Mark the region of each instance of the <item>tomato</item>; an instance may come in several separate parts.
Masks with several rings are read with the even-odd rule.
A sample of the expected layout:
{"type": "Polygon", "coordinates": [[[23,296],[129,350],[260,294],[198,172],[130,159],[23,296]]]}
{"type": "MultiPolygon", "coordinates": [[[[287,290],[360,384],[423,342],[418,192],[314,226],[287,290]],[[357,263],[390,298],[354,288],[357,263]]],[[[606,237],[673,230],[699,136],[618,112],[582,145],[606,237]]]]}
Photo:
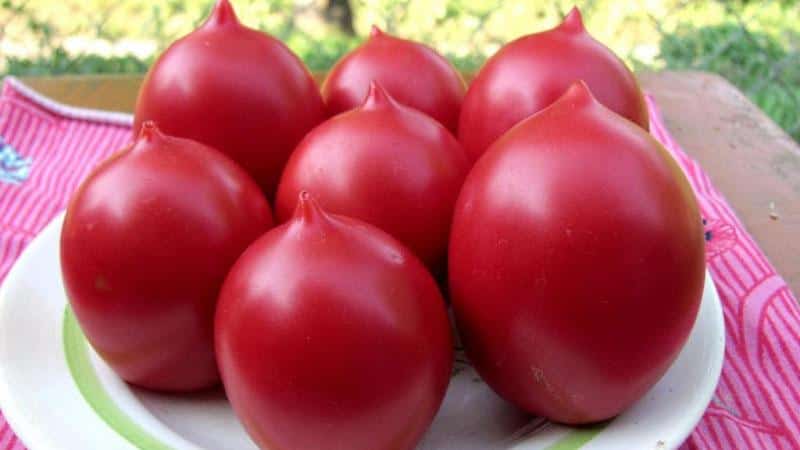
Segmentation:
{"type": "Polygon", "coordinates": [[[300,190],[307,190],[329,211],[363,220],[384,230],[405,244],[435,272],[444,270],[453,206],[468,169],[467,158],[457,140],[441,125],[424,114],[396,102],[377,82],[373,82],[368,96],[361,107],[330,119],[309,133],[294,152],[281,179],[276,200],[276,215],[281,222],[290,218],[300,190]]]}
{"type": "Polygon", "coordinates": [[[473,161],[480,157],[489,145],[517,123],[547,106],[557,99],[574,80],[584,80],[600,102],[612,110],[647,129],[649,124],[647,110],[643,95],[634,76],[611,51],[589,35],[583,26],[579,10],[575,7],[560,26],[550,30],[526,36],[507,44],[485,63],[472,82],[464,100],[458,131],[459,139],[473,161]]]}
{"type": "Polygon", "coordinates": [[[449,256],[450,295],[466,352],[482,377],[498,394],[528,412],[572,425],[612,418],[638,399],[659,380],[678,354],[695,322],[704,283],[704,241],[700,215],[693,193],[683,173],[662,146],[641,128],[613,113],[593,98],[583,82],[574,84],[556,103],[513,128],[489,149],[471,170],[456,205],[449,256]]]}
{"type": "Polygon", "coordinates": [[[101,357],[126,381],[146,388],[168,391],[189,391],[211,386],[219,382],[213,349],[213,317],[218,294],[228,270],[246,247],[272,225],[269,205],[258,187],[246,173],[222,153],[193,141],[162,135],[151,122],[146,122],[135,142],[97,167],[73,195],[65,215],[60,244],[63,279],[70,304],[88,340],[101,357]]]}
{"type": "Polygon", "coordinates": [[[248,248],[231,270],[221,292],[215,326],[217,357],[228,397],[253,440],[263,449],[276,450],[314,449],[319,450],[395,450],[412,449],[433,420],[448,386],[453,357],[450,327],[443,300],[432,277],[410,251],[381,230],[357,220],[325,213],[307,193],[301,193],[296,213],[290,221],[270,231],[248,248]]]}
{"type": "Polygon", "coordinates": [[[292,150],[307,132],[325,118],[324,105],[315,82],[301,61],[279,40],[240,24],[228,0],[220,0],[205,23],[195,31],[171,45],[155,63],[147,75],[141,88],[136,107],[134,130],[138,130],[143,121],[154,120],[165,133],[199,141],[226,153],[252,175],[271,200],[281,172],[292,150]]]}
{"type": "Polygon", "coordinates": [[[420,43],[395,37],[385,33],[373,25],[369,39],[361,46],[345,56],[332,68],[322,86],[322,94],[331,116],[359,106],[367,94],[370,83],[374,80],[380,82],[392,96],[402,103],[424,112],[438,121],[454,133],[457,129],[460,110],[466,87],[458,71],[443,57],[431,48],[420,43]]]}

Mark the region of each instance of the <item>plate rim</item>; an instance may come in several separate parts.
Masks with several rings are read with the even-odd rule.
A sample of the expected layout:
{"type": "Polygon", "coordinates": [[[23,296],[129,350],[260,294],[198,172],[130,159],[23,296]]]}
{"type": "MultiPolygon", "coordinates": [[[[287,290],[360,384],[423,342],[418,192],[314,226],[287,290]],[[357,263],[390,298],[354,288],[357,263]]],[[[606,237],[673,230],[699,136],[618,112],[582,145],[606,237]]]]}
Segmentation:
{"type": "MultiPolygon", "coordinates": [[[[720,379],[725,355],[726,337],[723,308],[716,286],[707,267],[704,276],[704,289],[710,289],[710,313],[714,316],[713,322],[718,324],[720,335],[714,335],[713,339],[719,339],[719,351],[714,353],[708,366],[713,378],[713,388],[703,392],[701,398],[696,404],[703,407],[694,409],[687,418],[687,426],[674,433],[676,440],[674,448],[678,447],[688,438],[702,418],[712,400],[720,379]]],[[[24,415],[24,408],[15,401],[2,364],[0,364],[0,408],[12,432],[28,447],[36,450],[40,447],[52,449],[51,442],[54,438],[43,431],[46,427],[38,426],[24,415]]],[[[27,261],[47,242],[46,238],[52,228],[61,228],[65,211],[61,211],[40,231],[26,247],[12,266],[0,287],[0,317],[4,317],[4,311],[10,287],[19,276],[18,272],[28,265],[27,261]]],[[[81,397],[104,424],[126,442],[135,447],[140,447],[139,442],[131,439],[108,421],[107,417],[99,412],[95,404],[89,400],[74,373],[73,364],[70,360],[66,336],[71,308],[67,302],[60,321],[61,327],[59,334],[62,340],[61,345],[69,372],[69,376],[76,385],[81,397]]],[[[610,421],[586,428],[572,428],[569,432],[544,450],[567,450],[581,448],[607,427],[610,421]]],[[[83,346],[80,350],[89,358],[88,349],[89,345],[76,321],[75,324],[83,346]]],[[[156,438],[160,450],[172,450],[174,448],[156,438]]],[[[142,428],[123,411],[119,411],[137,428],[142,428]]],[[[108,393],[100,384],[100,388],[107,397],[108,393]]],[[[92,366],[92,373],[97,376],[96,371],[92,366]]],[[[145,436],[150,434],[144,429],[145,436]]],[[[111,404],[118,409],[118,405],[111,404]]],[[[60,234],[60,229],[56,233],[60,234]]]]}
{"type": "MultiPolygon", "coordinates": [[[[10,384],[6,378],[7,371],[4,364],[0,363],[0,410],[11,432],[29,449],[36,447],[48,448],[46,446],[51,444],[51,438],[31,421],[25,420],[23,407],[17,404],[15,397],[12,393],[10,384]]],[[[12,283],[19,275],[17,274],[33,254],[46,242],[44,238],[52,227],[60,226],[63,221],[64,211],[61,211],[49,222],[42,229],[23,250],[7,274],[0,287],[0,317],[4,317],[8,302],[4,300],[9,296],[8,292],[12,283]]]]}
{"type": "Polygon", "coordinates": [[[710,365],[714,380],[713,388],[705,392],[701,402],[703,408],[695,410],[689,417],[690,426],[685,428],[681,432],[676,434],[679,439],[674,448],[677,448],[685,442],[694,431],[701,421],[713,399],[719,385],[725,358],[725,353],[727,342],[726,330],[722,300],[719,295],[716,285],[706,263],[704,282],[712,292],[711,296],[713,300],[710,305],[712,309],[711,313],[715,316],[715,323],[719,324],[721,334],[714,337],[719,339],[719,346],[721,350],[714,354],[710,365]]]}

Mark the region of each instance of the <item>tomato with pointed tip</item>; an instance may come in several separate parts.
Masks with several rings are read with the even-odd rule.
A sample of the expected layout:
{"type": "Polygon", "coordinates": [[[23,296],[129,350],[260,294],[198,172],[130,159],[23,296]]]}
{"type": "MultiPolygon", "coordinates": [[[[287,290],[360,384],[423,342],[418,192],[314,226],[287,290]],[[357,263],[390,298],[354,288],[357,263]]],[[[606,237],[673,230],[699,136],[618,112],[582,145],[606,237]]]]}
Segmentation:
{"type": "Polygon", "coordinates": [[[698,206],[688,181],[667,151],[644,130],[595,101],[585,84],[578,82],[550,107],[520,123],[497,141],[472,168],[456,204],[449,255],[450,294],[460,334],[469,357],[484,380],[501,396],[530,413],[571,424],[595,422],[614,417],[644,395],[663,375],[680,352],[695,321],[703,289],[705,267],[703,230],[698,206]]]}
{"type": "Polygon", "coordinates": [[[282,176],[276,199],[276,213],[280,222],[290,218],[299,191],[307,190],[329,211],[363,220],[384,230],[405,244],[438,275],[444,270],[453,206],[468,169],[468,160],[457,140],[439,123],[418,111],[398,103],[376,82],[372,82],[368,95],[360,107],[330,119],[312,131],[301,143],[291,157],[282,176]]]}
{"type": "Polygon", "coordinates": [[[458,132],[459,139],[472,160],[476,161],[494,141],[519,122],[554,102],[574,80],[583,80],[602,104],[645,129],[649,126],[648,114],[643,95],[634,76],[621,60],[602,44],[591,37],[584,27],[579,10],[574,7],[561,24],[550,30],[525,36],[505,45],[485,63],[471,83],[463,103],[458,132]]]}
{"type": "Polygon", "coordinates": [[[329,114],[334,115],[358,107],[364,99],[373,80],[378,81],[397,101],[421,111],[437,120],[454,134],[457,130],[459,115],[466,87],[461,75],[447,60],[431,48],[420,43],[392,36],[373,26],[368,40],[358,48],[343,57],[330,71],[322,86],[322,94],[327,106],[329,114]]]}
{"type": "Polygon", "coordinates": [[[216,350],[224,385],[234,410],[257,445],[266,450],[412,450],[432,421],[442,401],[450,377],[453,355],[449,322],[442,297],[432,277],[413,254],[387,234],[363,221],[325,213],[307,193],[301,193],[293,218],[264,235],[247,249],[231,270],[221,292],[215,325],[216,350]]]}
{"type": "Polygon", "coordinates": [[[193,32],[172,44],[158,59],[148,73],[141,88],[136,105],[134,132],[146,121],[154,120],[165,133],[202,142],[225,153],[243,167],[256,181],[271,201],[281,172],[292,150],[309,130],[325,119],[325,109],[317,86],[303,63],[280,41],[266,34],[243,26],[238,20],[228,0],[218,0],[206,22],[193,32]]]}
{"type": "Polygon", "coordinates": [[[220,382],[213,347],[213,320],[217,296],[228,271],[244,249],[272,225],[269,206],[260,189],[244,171],[222,153],[194,141],[162,135],[152,122],[145,122],[136,141],[98,166],[73,194],[65,215],[60,244],[61,269],[69,302],[86,337],[98,354],[126,381],[145,388],[164,391],[191,391],[212,386],[220,382]]]}

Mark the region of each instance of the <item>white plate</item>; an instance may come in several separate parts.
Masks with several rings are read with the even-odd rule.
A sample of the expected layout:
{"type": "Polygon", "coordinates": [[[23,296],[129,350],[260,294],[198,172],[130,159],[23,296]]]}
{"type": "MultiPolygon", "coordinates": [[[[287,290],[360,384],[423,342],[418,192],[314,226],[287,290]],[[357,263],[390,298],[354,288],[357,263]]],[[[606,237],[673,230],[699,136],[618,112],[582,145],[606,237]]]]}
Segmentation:
{"type": "MultiPolygon", "coordinates": [[[[31,450],[144,449],[256,450],[235,417],[221,391],[178,397],[151,393],[132,388],[120,380],[90,349],[67,305],[60,274],[58,244],[63,216],[58,217],[30,244],[0,288],[0,406],[14,430],[31,450]]],[[[452,381],[442,408],[420,447],[424,449],[478,450],[491,449],[533,450],[538,449],[665,449],[678,447],[700,419],[713,394],[720,373],[724,351],[724,332],[721,306],[712,281],[707,275],[700,313],[685,348],[662,380],[629,410],[609,423],[589,428],[569,428],[524,416],[494,395],[469,366],[461,364],[452,381]]]]}

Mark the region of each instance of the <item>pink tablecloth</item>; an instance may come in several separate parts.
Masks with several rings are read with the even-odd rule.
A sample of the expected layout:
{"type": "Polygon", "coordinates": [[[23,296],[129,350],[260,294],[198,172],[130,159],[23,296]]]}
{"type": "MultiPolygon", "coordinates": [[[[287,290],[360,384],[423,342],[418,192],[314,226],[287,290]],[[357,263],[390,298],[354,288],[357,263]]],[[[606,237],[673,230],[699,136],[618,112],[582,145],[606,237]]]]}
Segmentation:
{"type": "MultiPolygon", "coordinates": [[[[723,303],[727,344],[722,377],[712,402],[701,422],[682,448],[693,449],[800,449],[800,308],[791,292],[699,165],[685,154],[669,134],[654,102],[649,98],[652,134],[670,151],[688,176],[698,198],[706,223],[708,265],[723,303]]],[[[70,194],[93,166],[123,145],[130,138],[130,116],[64,107],[34,93],[13,79],[5,79],[0,101],[0,281],[23,249],[51,218],[66,206],[70,194]]],[[[0,413],[0,450],[20,450],[25,448],[15,436],[0,413]]]]}

